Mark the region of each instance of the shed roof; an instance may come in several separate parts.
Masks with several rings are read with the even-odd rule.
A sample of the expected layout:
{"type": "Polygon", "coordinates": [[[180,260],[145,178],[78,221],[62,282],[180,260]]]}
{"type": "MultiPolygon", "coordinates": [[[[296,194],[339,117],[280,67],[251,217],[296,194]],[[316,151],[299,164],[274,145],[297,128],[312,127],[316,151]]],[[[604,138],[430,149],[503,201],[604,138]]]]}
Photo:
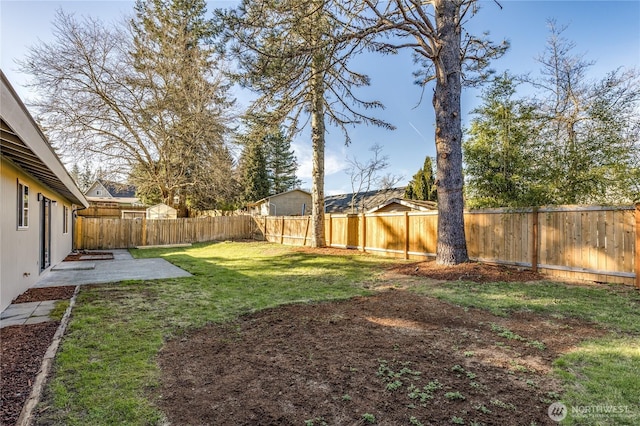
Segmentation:
{"type": "Polygon", "coordinates": [[[402,205],[418,211],[430,211],[437,210],[437,203],[432,201],[414,200],[410,200],[398,198],[393,198],[388,200],[382,204],[377,206],[373,208],[368,211],[370,213],[374,212],[394,203],[402,205]]]}

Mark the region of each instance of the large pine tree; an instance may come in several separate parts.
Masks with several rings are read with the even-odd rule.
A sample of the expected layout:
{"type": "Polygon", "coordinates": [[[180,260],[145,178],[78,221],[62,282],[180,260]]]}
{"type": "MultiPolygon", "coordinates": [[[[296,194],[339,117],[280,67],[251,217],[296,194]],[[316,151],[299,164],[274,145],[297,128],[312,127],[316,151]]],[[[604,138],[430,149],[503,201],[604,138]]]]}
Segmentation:
{"type": "Polygon", "coordinates": [[[229,181],[233,165],[224,141],[228,108],[232,105],[228,96],[229,85],[222,77],[219,63],[215,61],[215,51],[211,41],[214,34],[214,22],[205,18],[206,5],[204,0],[138,0],[135,7],[136,15],[132,22],[134,50],[133,54],[136,76],[131,83],[141,88],[149,95],[145,97],[143,111],[147,118],[147,125],[151,127],[162,154],[147,166],[164,171],[165,182],[138,182],[139,186],[158,185],[164,202],[174,206],[184,213],[188,205],[198,208],[215,208],[231,195],[230,191],[233,186],[229,181]]]}
{"type": "Polygon", "coordinates": [[[344,130],[345,139],[348,144],[347,127],[361,123],[367,123],[389,127],[387,123],[364,114],[361,110],[382,107],[377,101],[364,101],[357,96],[354,89],[369,85],[369,79],[366,75],[352,71],[349,67],[349,60],[356,54],[369,47],[366,37],[354,38],[353,15],[363,10],[358,3],[329,0],[311,0],[304,2],[293,0],[274,1],[266,0],[244,0],[238,9],[226,15],[226,24],[241,71],[240,78],[242,84],[258,92],[260,96],[252,108],[273,111],[278,122],[289,120],[287,127],[293,134],[301,130],[300,121],[309,123],[311,128],[312,167],[311,246],[317,247],[325,246],[324,227],[324,158],[326,121],[344,130]]]}

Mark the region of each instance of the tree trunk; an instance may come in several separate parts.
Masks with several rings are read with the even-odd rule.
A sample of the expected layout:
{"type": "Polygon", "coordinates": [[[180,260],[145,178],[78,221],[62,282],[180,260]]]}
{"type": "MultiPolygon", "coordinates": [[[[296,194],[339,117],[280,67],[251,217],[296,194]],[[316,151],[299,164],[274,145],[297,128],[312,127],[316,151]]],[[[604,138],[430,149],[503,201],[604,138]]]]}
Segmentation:
{"type": "Polygon", "coordinates": [[[437,263],[451,265],[468,261],[468,257],[464,227],[464,203],[463,194],[461,108],[460,100],[461,94],[461,60],[460,45],[461,41],[460,28],[457,22],[459,18],[459,8],[454,1],[447,0],[435,0],[435,15],[437,32],[440,36],[439,53],[435,61],[436,69],[436,86],[433,100],[436,118],[436,130],[435,134],[437,158],[438,224],[438,237],[436,257],[437,263]]]}
{"type": "Polygon", "coordinates": [[[324,247],[326,244],[324,232],[324,161],[325,139],[324,106],[324,85],[322,71],[323,56],[317,54],[314,58],[312,66],[312,100],[311,111],[312,149],[313,153],[312,160],[313,164],[312,173],[312,220],[313,224],[312,228],[311,243],[311,247],[324,247]]]}

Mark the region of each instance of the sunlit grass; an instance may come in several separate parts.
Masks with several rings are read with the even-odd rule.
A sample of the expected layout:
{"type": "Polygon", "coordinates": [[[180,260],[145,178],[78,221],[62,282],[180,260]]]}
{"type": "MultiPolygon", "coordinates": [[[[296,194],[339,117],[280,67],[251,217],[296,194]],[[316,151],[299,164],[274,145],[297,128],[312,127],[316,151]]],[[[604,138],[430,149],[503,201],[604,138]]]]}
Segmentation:
{"type": "Polygon", "coordinates": [[[635,333],[640,333],[640,293],[630,288],[615,292],[605,287],[591,287],[549,282],[519,283],[493,283],[450,282],[437,285],[429,284],[412,287],[413,291],[442,299],[458,305],[485,309],[496,315],[505,316],[514,311],[527,311],[559,317],[573,317],[596,323],[601,326],[615,331],[635,333]]]}

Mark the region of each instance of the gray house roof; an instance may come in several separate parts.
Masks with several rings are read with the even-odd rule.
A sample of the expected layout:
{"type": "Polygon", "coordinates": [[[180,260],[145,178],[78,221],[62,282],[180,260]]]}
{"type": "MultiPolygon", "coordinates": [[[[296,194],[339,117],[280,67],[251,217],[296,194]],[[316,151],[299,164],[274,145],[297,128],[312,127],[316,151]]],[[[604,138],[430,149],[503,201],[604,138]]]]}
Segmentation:
{"type": "Polygon", "coordinates": [[[405,187],[387,189],[370,191],[357,194],[355,198],[355,212],[352,208],[352,203],[353,193],[347,194],[342,194],[325,197],[325,213],[361,213],[361,208],[364,204],[365,211],[381,205],[392,199],[397,198],[401,199],[404,197],[405,187]]]}
{"type": "Polygon", "coordinates": [[[117,198],[136,198],[136,187],[133,185],[114,182],[101,179],[97,180],[102,184],[112,197],[117,198]]]}

